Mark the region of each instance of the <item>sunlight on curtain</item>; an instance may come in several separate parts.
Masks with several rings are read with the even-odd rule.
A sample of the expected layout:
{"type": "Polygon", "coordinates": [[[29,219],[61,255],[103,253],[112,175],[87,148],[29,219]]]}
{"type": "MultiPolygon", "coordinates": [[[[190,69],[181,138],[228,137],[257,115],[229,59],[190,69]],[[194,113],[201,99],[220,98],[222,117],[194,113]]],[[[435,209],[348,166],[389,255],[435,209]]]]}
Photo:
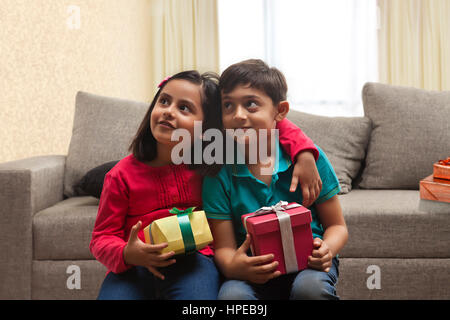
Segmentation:
{"type": "Polygon", "coordinates": [[[410,86],[431,90],[450,90],[450,0],[405,0],[401,1],[379,0],[380,16],[379,50],[380,62],[380,81],[388,84],[410,86]]]}
{"type": "Polygon", "coordinates": [[[152,0],[152,34],[151,43],[153,56],[149,58],[152,60],[152,70],[148,70],[153,74],[153,82],[156,87],[161,80],[170,75],[185,70],[195,69],[201,72],[211,71],[219,72],[219,55],[217,11],[217,0],[152,0]]]}
{"type": "Polygon", "coordinates": [[[293,109],[316,114],[332,116],[359,116],[363,114],[362,108],[361,91],[364,82],[378,80],[377,49],[377,9],[375,0],[362,1],[358,0],[255,0],[249,1],[227,0],[219,0],[220,65],[222,70],[231,63],[251,57],[261,58],[270,65],[279,68],[286,76],[289,88],[288,97],[293,109]]]}
{"type": "Polygon", "coordinates": [[[218,0],[218,22],[219,28],[220,70],[222,72],[227,67],[232,64],[247,59],[256,58],[265,60],[264,49],[265,40],[264,27],[264,11],[263,0],[218,0]]]}

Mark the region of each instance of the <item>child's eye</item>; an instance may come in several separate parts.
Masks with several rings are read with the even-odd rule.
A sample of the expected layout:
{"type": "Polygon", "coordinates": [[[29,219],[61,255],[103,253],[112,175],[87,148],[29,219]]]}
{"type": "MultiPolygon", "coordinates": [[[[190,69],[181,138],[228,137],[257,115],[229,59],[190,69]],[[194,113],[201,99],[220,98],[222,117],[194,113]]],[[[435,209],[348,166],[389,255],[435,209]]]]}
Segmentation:
{"type": "Polygon", "coordinates": [[[257,107],[257,103],[254,101],[249,101],[246,103],[246,107],[249,108],[257,107]]]}
{"type": "Polygon", "coordinates": [[[180,110],[186,112],[190,112],[190,108],[186,105],[180,105],[179,108],[180,110]]]}
{"type": "Polygon", "coordinates": [[[224,102],[223,104],[223,108],[226,109],[228,109],[232,107],[232,104],[228,102],[224,102]]]}
{"type": "Polygon", "coordinates": [[[163,98],[160,98],[159,102],[164,105],[168,105],[169,103],[169,102],[166,98],[162,97],[163,98]]]}

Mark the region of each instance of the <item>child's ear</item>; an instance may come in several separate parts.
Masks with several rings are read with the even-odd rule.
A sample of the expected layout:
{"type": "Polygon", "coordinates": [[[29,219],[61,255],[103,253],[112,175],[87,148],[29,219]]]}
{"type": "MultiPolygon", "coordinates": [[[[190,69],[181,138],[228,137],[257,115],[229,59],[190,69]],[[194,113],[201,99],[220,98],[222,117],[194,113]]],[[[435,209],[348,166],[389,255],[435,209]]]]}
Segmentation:
{"type": "Polygon", "coordinates": [[[284,119],[287,115],[289,111],[289,102],[287,101],[282,101],[278,103],[277,108],[278,113],[277,114],[275,118],[275,120],[279,122],[280,121],[284,119]]]}

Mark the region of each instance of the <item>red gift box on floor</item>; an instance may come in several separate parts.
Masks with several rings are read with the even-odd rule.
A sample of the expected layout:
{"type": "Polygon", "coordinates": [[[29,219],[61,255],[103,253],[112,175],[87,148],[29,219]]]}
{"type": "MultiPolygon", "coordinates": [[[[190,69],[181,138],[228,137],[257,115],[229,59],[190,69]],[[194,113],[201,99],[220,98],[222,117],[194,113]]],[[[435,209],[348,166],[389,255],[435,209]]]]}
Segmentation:
{"type": "Polygon", "coordinates": [[[283,274],[299,271],[307,268],[307,258],[311,255],[313,248],[313,238],[310,224],[312,219],[310,210],[296,203],[289,203],[281,201],[275,205],[270,207],[263,207],[253,213],[246,214],[241,217],[244,227],[251,236],[251,249],[254,256],[269,254],[274,254],[274,260],[280,262],[277,269],[283,274]]]}

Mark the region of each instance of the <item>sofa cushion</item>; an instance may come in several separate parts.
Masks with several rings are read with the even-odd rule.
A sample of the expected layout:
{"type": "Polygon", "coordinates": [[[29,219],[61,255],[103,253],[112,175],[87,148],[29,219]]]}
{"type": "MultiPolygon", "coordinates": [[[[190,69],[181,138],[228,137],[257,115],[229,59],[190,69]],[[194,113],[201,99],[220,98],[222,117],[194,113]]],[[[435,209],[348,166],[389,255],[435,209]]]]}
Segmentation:
{"type": "Polygon", "coordinates": [[[288,117],[291,121],[300,127],[316,144],[322,148],[327,155],[335,171],[341,186],[341,194],[348,193],[352,187],[352,180],[357,176],[363,160],[365,156],[365,152],[368,142],[371,128],[370,119],[363,117],[329,117],[321,116],[295,111],[290,111],[288,117]]]}
{"type": "Polygon", "coordinates": [[[94,168],[87,172],[85,176],[74,186],[74,191],[79,195],[89,195],[98,198],[100,198],[103,187],[104,180],[105,176],[119,161],[111,161],[94,168]]]}
{"type": "Polygon", "coordinates": [[[36,213],[33,218],[33,231],[34,259],[39,260],[59,260],[94,259],[89,249],[89,245],[97,214],[99,199],[88,196],[86,197],[73,197],[60,202],[53,206],[36,213]]]}
{"type": "Polygon", "coordinates": [[[432,173],[433,163],[450,156],[450,141],[449,137],[450,127],[450,92],[427,91],[419,89],[372,83],[367,83],[363,89],[364,114],[371,119],[373,126],[367,153],[365,167],[359,187],[370,189],[378,188],[383,189],[419,189],[419,181],[432,173]]]}
{"type": "Polygon", "coordinates": [[[76,103],[72,137],[70,143],[66,162],[64,182],[64,194],[68,197],[75,196],[74,186],[89,170],[109,161],[113,161],[125,157],[128,153],[127,149],[133,138],[149,106],[147,103],[126,100],[101,96],[83,92],[78,92],[76,98],[76,103]]]}
{"type": "Polygon", "coordinates": [[[371,190],[355,189],[348,194],[339,196],[349,233],[349,238],[348,242],[341,252],[341,256],[350,258],[369,257],[376,258],[380,257],[387,258],[450,258],[450,252],[447,247],[450,242],[450,205],[433,201],[421,200],[419,196],[419,191],[411,190],[371,190]]]}

